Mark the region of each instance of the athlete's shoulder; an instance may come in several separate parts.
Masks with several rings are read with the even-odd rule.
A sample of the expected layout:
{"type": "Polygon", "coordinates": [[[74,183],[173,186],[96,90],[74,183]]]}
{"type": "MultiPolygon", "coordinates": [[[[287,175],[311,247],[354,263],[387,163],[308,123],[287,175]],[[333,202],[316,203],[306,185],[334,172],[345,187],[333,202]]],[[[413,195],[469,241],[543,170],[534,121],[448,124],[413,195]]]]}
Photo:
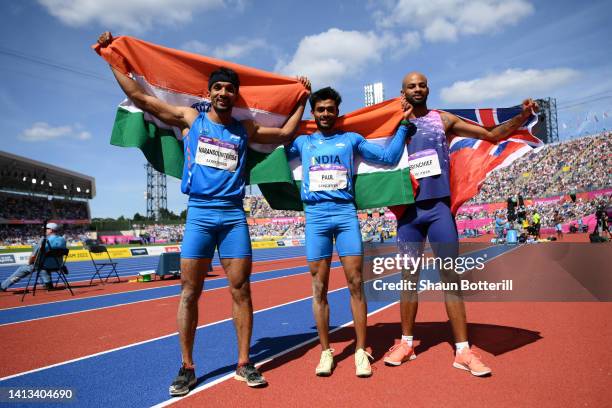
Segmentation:
{"type": "Polygon", "coordinates": [[[351,142],[355,143],[359,143],[365,139],[362,135],[356,132],[350,132],[346,131],[348,132],[344,132],[344,137],[345,137],[351,140],[351,142]]]}

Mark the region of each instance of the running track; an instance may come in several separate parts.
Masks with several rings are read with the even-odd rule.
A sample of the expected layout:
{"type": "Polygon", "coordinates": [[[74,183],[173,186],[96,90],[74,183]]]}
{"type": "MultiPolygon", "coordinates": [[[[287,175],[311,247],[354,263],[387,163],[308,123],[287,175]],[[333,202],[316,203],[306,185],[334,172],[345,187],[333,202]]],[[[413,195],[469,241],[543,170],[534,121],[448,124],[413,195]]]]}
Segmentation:
{"type": "MultiPolygon", "coordinates": [[[[336,261],[330,282],[331,326],[336,330],[332,337],[339,367],[330,379],[315,378],[312,372],[318,360],[315,329],[311,311],[310,282],[301,247],[277,250],[256,250],[252,283],[255,317],[251,359],[257,362],[269,361],[262,366],[271,384],[267,389],[253,390],[230,379],[236,359],[235,340],[226,280],[221,276],[207,280],[200,305],[201,311],[194,355],[200,377],[197,390],[184,399],[168,399],[167,388],[177,371],[180,357],[174,319],[177,305],[178,286],[176,281],[158,282],[143,291],[144,284],[125,283],[95,286],[95,291],[79,287],[73,300],[66,292],[38,293],[35,300],[28,295],[24,306],[15,302],[16,295],[0,294],[0,337],[2,341],[0,387],[73,388],[78,406],[150,406],[155,404],[247,406],[309,406],[332,402],[338,389],[351,390],[344,403],[352,405],[361,401],[373,406],[406,403],[402,389],[411,390],[411,406],[494,404],[498,406],[532,405],[555,406],[584,402],[596,406],[611,394],[603,387],[612,376],[609,353],[598,359],[592,350],[603,349],[612,332],[609,321],[610,303],[561,304],[468,304],[471,336],[496,372],[490,379],[477,379],[449,367],[451,356],[443,307],[435,303],[425,303],[420,313],[417,337],[421,339],[420,358],[395,370],[384,367],[379,360],[399,332],[397,305],[392,302],[370,303],[369,336],[376,360],[374,378],[362,381],[353,376],[349,300],[342,273],[336,261]],[[572,393],[560,389],[555,395],[544,397],[559,378],[573,381],[572,393]],[[452,404],[451,391],[467,395],[465,387],[470,387],[468,404],[452,404]],[[593,324],[600,328],[596,333],[582,331],[593,324]],[[564,352],[569,338],[574,345],[572,353],[564,352]],[[411,373],[419,374],[420,382],[411,381],[411,373]],[[585,355],[583,345],[592,351],[585,355]]],[[[482,251],[489,254],[489,262],[511,262],[530,248],[522,247],[518,249],[497,246],[482,251]]],[[[137,270],[149,269],[156,260],[140,258],[141,263],[122,263],[122,276],[134,275],[137,270]]],[[[71,278],[78,281],[76,264],[71,264],[71,278]]]]}

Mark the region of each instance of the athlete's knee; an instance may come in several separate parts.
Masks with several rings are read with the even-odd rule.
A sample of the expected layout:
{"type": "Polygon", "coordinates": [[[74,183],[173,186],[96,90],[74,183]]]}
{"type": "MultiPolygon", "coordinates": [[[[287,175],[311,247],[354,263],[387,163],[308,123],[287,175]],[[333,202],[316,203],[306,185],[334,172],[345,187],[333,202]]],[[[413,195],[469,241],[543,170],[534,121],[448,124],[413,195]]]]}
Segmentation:
{"type": "Polygon", "coordinates": [[[347,284],[351,297],[361,297],[362,293],[362,278],[360,274],[354,273],[356,274],[352,274],[347,277],[347,284]]]}
{"type": "Polygon", "coordinates": [[[230,290],[232,298],[235,303],[242,303],[249,302],[251,299],[250,285],[248,281],[246,281],[241,283],[230,286],[230,290]]]}
{"type": "Polygon", "coordinates": [[[326,303],[327,301],[327,293],[328,289],[326,284],[323,282],[317,279],[313,279],[312,283],[313,291],[313,300],[318,303],[326,303]]]}
{"type": "Polygon", "coordinates": [[[197,303],[201,294],[201,288],[198,287],[198,285],[187,283],[183,283],[181,291],[181,303],[187,306],[192,306],[197,305],[197,303]]]}

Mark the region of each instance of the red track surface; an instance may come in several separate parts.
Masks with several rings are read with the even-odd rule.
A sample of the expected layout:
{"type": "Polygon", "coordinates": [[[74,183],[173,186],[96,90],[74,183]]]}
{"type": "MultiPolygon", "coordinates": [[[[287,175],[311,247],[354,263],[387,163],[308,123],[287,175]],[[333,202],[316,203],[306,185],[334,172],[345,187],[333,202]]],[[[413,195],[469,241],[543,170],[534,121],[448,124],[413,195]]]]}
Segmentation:
{"type": "MultiPolygon", "coordinates": [[[[612,303],[596,302],[565,303],[543,302],[507,302],[467,303],[470,341],[478,348],[485,362],[493,368],[493,375],[486,378],[477,378],[464,371],[453,368],[453,341],[443,304],[438,302],[423,302],[419,311],[415,336],[419,341],[416,351],[418,358],[399,367],[385,367],[381,359],[401,332],[399,324],[399,307],[395,305],[370,317],[368,323],[368,340],[375,360],[373,378],[367,379],[355,378],[353,356],[353,327],[343,328],[331,336],[338,366],[330,378],[318,378],[313,374],[320,355],[318,343],[314,342],[263,365],[262,369],[271,385],[265,389],[251,389],[231,379],[175,402],[179,406],[324,406],[329,405],[386,407],[391,406],[506,407],[529,406],[553,407],[566,406],[611,406],[612,355],[609,350],[612,333],[612,303]]],[[[576,291],[585,291],[576,280],[572,281],[560,263],[554,261],[562,245],[547,244],[539,246],[525,246],[492,261],[490,266],[510,271],[528,260],[535,271],[542,271],[546,283],[558,278],[573,284],[576,291]]],[[[587,252],[604,248],[587,246],[587,252]]]]}
{"type": "MultiPolygon", "coordinates": [[[[37,289],[36,296],[26,295],[24,302],[21,302],[22,289],[13,290],[0,296],[0,309],[59,301],[95,296],[126,292],[142,289],[146,289],[163,286],[177,285],[181,284],[179,280],[158,280],[151,282],[142,283],[136,282],[129,282],[127,277],[122,277],[122,282],[115,282],[111,279],[108,284],[99,284],[95,282],[92,286],[88,286],[89,280],[74,283],[71,283],[75,295],[73,298],[66,290],[61,290],[49,292],[41,289],[37,289]]],[[[260,261],[253,264],[253,274],[278,269],[283,269],[307,265],[305,257],[297,257],[293,258],[280,260],[260,261]]],[[[215,266],[211,274],[211,279],[224,277],[224,272],[220,266],[215,266]]],[[[135,280],[135,276],[128,279],[135,280]]],[[[339,260],[335,256],[334,261],[339,260]]]]}
{"type": "Polygon", "coordinates": [[[422,342],[416,350],[418,358],[399,367],[385,367],[381,358],[399,334],[399,309],[396,305],[370,318],[368,335],[375,359],[373,377],[366,379],[355,378],[352,341],[354,334],[351,327],[340,330],[331,336],[338,366],[330,378],[319,378],[314,375],[314,368],[318,362],[320,349],[316,342],[272,361],[262,367],[271,386],[264,389],[250,389],[237,381],[229,380],[177,402],[175,406],[240,406],[263,407],[279,406],[304,407],[330,406],[407,407],[519,407],[534,406],[545,407],[610,406],[612,369],[612,359],[609,351],[612,328],[609,317],[612,312],[612,303],[468,303],[470,338],[482,352],[483,360],[493,368],[493,376],[479,379],[452,367],[453,354],[450,332],[442,303],[421,304],[415,336],[422,342]]]}
{"type": "MultiPolygon", "coordinates": [[[[228,380],[175,402],[179,406],[294,406],[354,406],[385,407],[389,406],[510,407],[611,406],[612,355],[609,351],[612,334],[612,303],[596,302],[475,302],[467,303],[470,341],[479,349],[485,362],[493,368],[493,376],[478,378],[452,367],[452,339],[443,304],[436,302],[421,302],[415,333],[418,342],[416,360],[394,368],[383,366],[382,357],[400,333],[399,308],[395,305],[370,317],[368,323],[368,341],[375,359],[373,378],[360,380],[354,376],[353,327],[342,328],[331,336],[338,366],[330,378],[318,378],[313,373],[321,352],[316,341],[266,363],[262,368],[271,385],[264,389],[251,389],[233,380],[228,380]]],[[[3,356],[0,377],[174,333],[178,297],[163,299],[0,327],[3,356]]],[[[591,300],[597,292],[586,290],[575,276],[567,272],[569,266],[582,265],[585,260],[600,257],[599,247],[590,246],[581,254],[573,253],[568,260],[561,244],[546,244],[522,247],[490,262],[490,270],[506,276],[526,264],[535,271],[531,276],[516,274],[516,284],[523,288],[546,285],[571,289],[577,299],[591,300]]],[[[254,307],[259,310],[311,295],[310,276],[304,274],[252,284],[254,307]]],[[[200,325],[228,318],[231,314],[230,298],[225,288],[206,292],[200,302],[200,325]]],[[[260,263],[254,270],[268,270],[306,264],[303,258],[260,263]]],[[[135,283],[100,286],[104,294],[133,290],[135,283]]],[[[340,268],[336,268],[330,280],[330,290],[342,287],[346,284],[340,268]]],[[[57,293],[42,293],[35,301],[54,301],[57,293]]],[[[100,292],[82,291],[78,296],[93,296],[100,292]]],[[[178,282],[170,281],[146,286],[173,284],[178,282]]],[[[538,293],[524,290],[527,297],[538,293]]]]}
{"type": "MultiPolygon", "coordinates": [[[[3,356],[13,356],[0,366],[0,377],[41,367],[170,334],[176,332],[176,313],[178,305],[178,295],[170,298],[161,299],[62,316],[4,326],[0,326],[0,334],[3,356]],[[24,344],[27,344],[28,353],[24,353],[24,344]]],[[[312,292],[309,273],[266,281],[252,283],[253,303],[255,311],[310,296],[312,292]]],[[[226,287],[204,293],[200,299],[199,306],[200,314],[199,325],[230,318],[231,314],[231,298],[226,287]]],[[[330,278],[330,290],[345,286],[345,279],[341,268],[334,268],[330,278]]]]}

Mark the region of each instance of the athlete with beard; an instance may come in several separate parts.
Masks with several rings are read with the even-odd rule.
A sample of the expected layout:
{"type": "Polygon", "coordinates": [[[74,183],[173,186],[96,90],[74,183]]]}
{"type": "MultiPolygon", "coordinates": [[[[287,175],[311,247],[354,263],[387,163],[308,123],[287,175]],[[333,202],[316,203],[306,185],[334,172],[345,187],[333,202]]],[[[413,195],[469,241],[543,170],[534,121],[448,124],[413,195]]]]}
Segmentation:
{"type": "MultiPolygon", "coordinates": [[[[238,121],[232,117],[232,110],[238,97],[240,84],[239,77],[233,70],[221,67],[209,75],[208,86],[211,108],[209,112],[199,112],[192,107],[174,106],[146,93],[137,82],[112,67],[113,73],[123,91],[136,106],[167,124],[178,127],[183,135],[185,161],[181,185],[182,192],[189,195],[188,212],[181,254],[181,293],[177,319],[182,357],[182,365],[168,392],[173,396],[186,395],[197,382],[192,354],[198,318],[198,300],[202,292],[205,273],[209,269],[215,248],[219,250],[219,257],[228,279],[233,303],[232,310],[237,337],[239,354],[235,378],[253,387],[265,385],[266,381],[249,359],[249,350],[253,320],[253,312],[249,282],[252,263],[251,244],[242,201],[245,194],[246,161],[247,141],[277,144],[289,142],[303,114],[307,96],[301,100],[282,128],[264,127],[250,120],[238,121]]],[[[98,41],[101,46],[108,46],[114,38],[107,32],[101,35],[98,41]]],[[[308,79],[300,77],[299,81],[310,91],[308,79]]]]}
{"type": "Polygon", "coordinates": [[[364,137],[358,134],[334,129],[339,114],[340,96],[334,89],[328,87],[311,94],[310,103],[318,132],[297,137],[286,149],[289,158],[300,157],[302,165],[301,199],[304,203],[306,219],[306,252],[313,283],[313,309],[322,350],[320,361],[315,371],[316,376],[330,376],[333,369],[333,351],[329,344],[329,306],[327,297],[330,268],[334,240],[343,266],[351,298],[351,306],[356,334],[356,351],[355,356],[356,376],[367,377],[372,373],[369,361],[370,355],[365,351],[367,308],[362,286],[362,272],[363,250],[360,229],[355,206],[353,179],[355,167],[355,159],[358,154],[367,162],[385,165],[395,165],[401,159],[407,137],[415,133],[414,125],[408,120],[412,113],[412,107],[405,103],[400,107],[404,110],[403,119],[390,143],[384,147],[366,141],[364,137]]]}
{"type": "MultiPolygon", "coordinates": [[[[398,219],[398,246],[400,251],[415,256],[421,254],[425,240],[429,239],[436,258],[457,257],[458,247],[458,237],[455,222],[450,207],[450,165],[448,137],[452,135],[483,139],[495,143],[507,137],[521,126],[538,107],[532,99],[525,100],[522,105],[522,112],[517,116],[490,130],[465,122],[456,116],[447,112],[428,110],[427,99],[429,92],[427,78],[421,73],[413,72],[406,75],[403,80],[401,93],[413,107],[417,132],[412,138],[408,146],[410,170],[418,163],[418,171],[413,172],[420,183],[415,203],[407,206],[403,214],[396,214],[398,219]]],[[[467,336],[467,327],[464,303],[460,291],[445,291],[445,304],[455,340],[456,352],[453,366],[468,371],[477,376],[491,374],[491,369],[485,366],[470,348],[467,336]]],[[[400,307],[402,336],[400,341],[393,347],[384,359],[386,365],[397,366],[416,357],[413,347],[413,331],[418,305],[418,296],[416,291],[402,292],[400,307]]],[[[451,270],[443,270],[440,277],[442,281],[457,281],[457,274],[451,270]]],[[[406,278],[418,283],[419,271],[406,278]]]]}

